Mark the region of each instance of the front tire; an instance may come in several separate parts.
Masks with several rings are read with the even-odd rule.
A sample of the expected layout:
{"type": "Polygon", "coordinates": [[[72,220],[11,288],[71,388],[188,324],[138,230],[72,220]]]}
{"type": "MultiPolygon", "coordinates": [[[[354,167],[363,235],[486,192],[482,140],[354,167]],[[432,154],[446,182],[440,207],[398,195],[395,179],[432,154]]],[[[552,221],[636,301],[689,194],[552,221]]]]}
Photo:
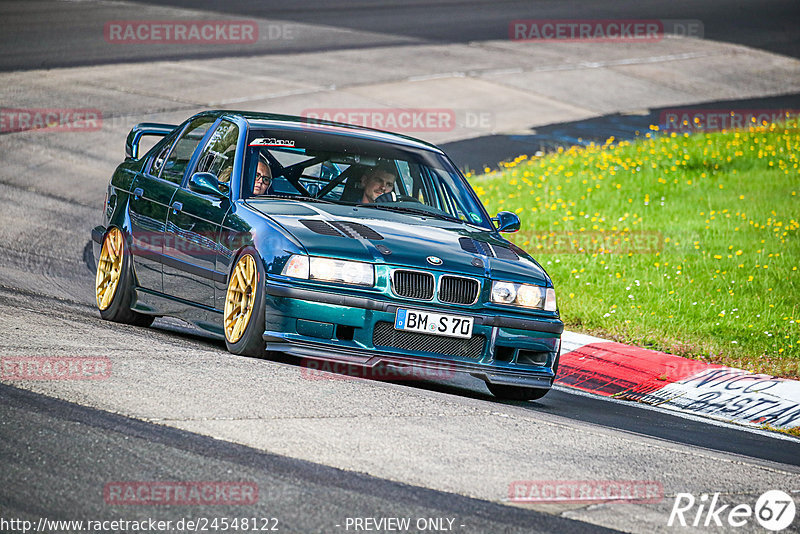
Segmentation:
{"type": "Polygon", "coordinates": [[[538,400],[545,396],[551,390],[547,389],[512,386],[493,384],[487,382],[486,384],[491,393],[496,397],[503,400],[525,401],[530,400],[538,400]]]}
{"type": "Polygon", "coordinates": [[[230,274],[226,294],[223,319],[223,324],[228,352],[236,354],[261,357],[265,355],[265,343],[262,336],[265,328],[265,274],[263,264],[258,253],[250,247],[243,250],[238,257],[230,274]]]}
{"type": "Polygon", "coordinates": [[[130,253],[126,250],[125,239],[122,232],[119,228],[111,227],[104,238],[96,273],[96,303],[102,319],[137,326],[149,326],[154,321],[154,316],[139,313],[131,309],[134,296],[134,275],[132,270],[130,253]]]}

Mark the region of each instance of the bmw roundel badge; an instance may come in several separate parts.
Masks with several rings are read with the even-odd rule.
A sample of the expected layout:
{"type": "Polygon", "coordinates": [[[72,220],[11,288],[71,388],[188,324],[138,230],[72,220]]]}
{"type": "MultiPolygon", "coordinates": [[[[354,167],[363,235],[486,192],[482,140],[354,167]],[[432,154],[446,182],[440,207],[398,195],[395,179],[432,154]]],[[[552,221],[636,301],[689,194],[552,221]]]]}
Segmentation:
{"type": "Polygon", "coordinates": [[[440,265],[443,263],[442,259],[435,256],[428,256],[426,259],[428,263],[432,264],[433,265],[440,265]]]}

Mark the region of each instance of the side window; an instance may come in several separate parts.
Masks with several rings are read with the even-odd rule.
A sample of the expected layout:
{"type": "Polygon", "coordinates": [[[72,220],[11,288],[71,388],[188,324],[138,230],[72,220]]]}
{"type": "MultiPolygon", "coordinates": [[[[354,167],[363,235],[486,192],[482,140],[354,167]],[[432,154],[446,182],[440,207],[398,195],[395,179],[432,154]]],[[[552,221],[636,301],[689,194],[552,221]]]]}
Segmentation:
{"type": "Polygon", "coordinates": [[[411,177],[411,187],[408,194],[422,203],[427,205],[436,206],[436,204],[431,193],[431,185],[428,180],[423,179],[421,167],[417,164],[409,165],[409,173],[411,177]]]}
{"type": "Polygon", "coordinates": [[[149,174],[155,176],[159,175],[168,156],[174,142],[175,136],[173,136],[165,141],[153,159],[150,167],[149,174]]]}
{"type": "Polygon", "coordinates": [[[456,218],[467,221],[467,217],[451,187],[451,178],[446,174],[437,169],[431,168],[426,168],[426,173],[435,197],[436,202],[438,209],[456,218]]]}
{"type": "Polygon", "coordinates": [[[180,183],[187,166],[197,146],[213,123],[216,119],[212,117],[199,117],[190,124],[177,142],[161,168],[160,177],[174,183],[180,183]]]}
{"type": "Polygon", "coordinates": [[[399,181],[402,186],[402,193],[406,195],[413,195],[413,185],[413,180],[408,162],[400,160],[396,162],[399,174],[399,181]]]}
{"type": "Polygon", "coordinates": [[[210,138],[208,143],[200,156],[195,172],[207,172],[215,175],[221,183],[226,183],[230,181],[239,133],[238,126],[228,121],[222,121],[210,138]]]}

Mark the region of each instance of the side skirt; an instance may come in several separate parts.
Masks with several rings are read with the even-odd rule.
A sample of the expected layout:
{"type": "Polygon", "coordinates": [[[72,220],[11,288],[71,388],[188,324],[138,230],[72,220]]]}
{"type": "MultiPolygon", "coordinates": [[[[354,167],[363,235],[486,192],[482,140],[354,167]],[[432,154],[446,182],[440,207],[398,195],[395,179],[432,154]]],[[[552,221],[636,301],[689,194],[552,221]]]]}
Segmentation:
{"type": "Polygon", "coordinates": [[[138,312],[151,315],[175,317],[193,324],[216,338],[224,340],[223,319],[223,312],[219,310],[143,288],[135,288],[135,303],[131,308],[138,312]]]}

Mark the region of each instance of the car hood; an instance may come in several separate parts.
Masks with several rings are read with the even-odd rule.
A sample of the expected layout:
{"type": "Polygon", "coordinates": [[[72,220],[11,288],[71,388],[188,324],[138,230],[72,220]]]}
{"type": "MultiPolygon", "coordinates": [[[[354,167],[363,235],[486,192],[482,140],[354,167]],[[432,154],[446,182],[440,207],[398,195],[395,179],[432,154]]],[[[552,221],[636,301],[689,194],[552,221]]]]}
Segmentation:
{"type": "Polygon", "coordinates": [[[549,278],[540,265],[521,249],[499,238],[491,232],[466,224],[417,215],[364,207],[268,199],[251,199],[247,203],[274,221],[296,237],[309,254],[453,273],[513,281],[550,285],[549,278]],[[435,266],[428,261],[429,256],[439,258],[442,263],[435,266]]]}

